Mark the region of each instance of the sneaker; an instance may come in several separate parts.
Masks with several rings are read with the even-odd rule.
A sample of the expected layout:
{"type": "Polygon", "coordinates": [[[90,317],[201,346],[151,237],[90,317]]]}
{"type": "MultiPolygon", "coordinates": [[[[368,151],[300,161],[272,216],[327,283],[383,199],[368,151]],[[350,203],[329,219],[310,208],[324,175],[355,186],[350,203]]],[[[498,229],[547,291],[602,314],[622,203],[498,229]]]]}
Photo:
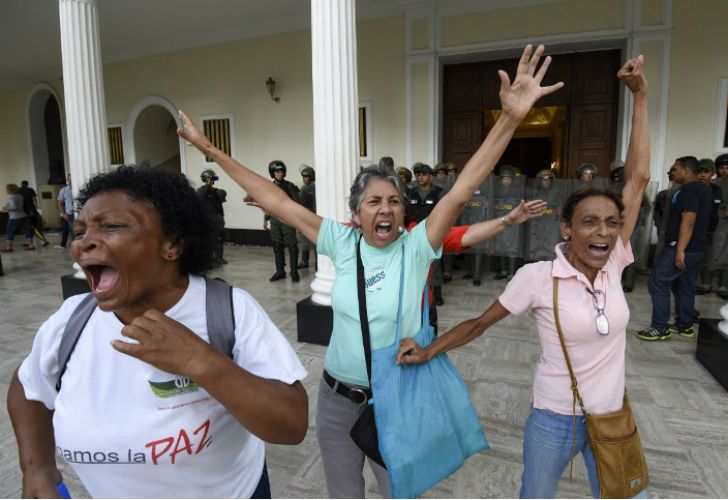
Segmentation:
{"type": "Polygon", "coordinates": [[[659,329],[651,327],[649,328],[643,329],[636,332],[636,336],[641,339],[649,341],[660,340],[668,340],[671,338],[671,334],[669,328],[659,329]]]}
{"type": "Polygon", "coordinates": [[[689,339],[694,339],[695,337],[695,333],[694,328],[692,326],[682,329],[675,327],[675,332],[684,338],[689,339]]]}
{"type": "Polygon", "coordinates": [[[724,300],[728,300],[728,287],[727,287],[722,286],[718,288],[716,292],[719,297],[724,300]]]}
{"type": "Polygon", "coordinates": [[[700,286],[696,286],[695,293],[697,295],[704,295],[712,292],[711,287],[704,285],[698,285],[700,286]]]}
{"type": "Polygon", "coordinates": [[[54,249],[58,249],[65,250],[66,247],[61,245],[54,245],[53,247],[54,249]]]}
{"type": "Polygon", "coordinates": [[[495,280],[501,280],[506,279],[507,275],[508,274],[504,271],[500,271],[496,273],[493,278],[495,280]]]}

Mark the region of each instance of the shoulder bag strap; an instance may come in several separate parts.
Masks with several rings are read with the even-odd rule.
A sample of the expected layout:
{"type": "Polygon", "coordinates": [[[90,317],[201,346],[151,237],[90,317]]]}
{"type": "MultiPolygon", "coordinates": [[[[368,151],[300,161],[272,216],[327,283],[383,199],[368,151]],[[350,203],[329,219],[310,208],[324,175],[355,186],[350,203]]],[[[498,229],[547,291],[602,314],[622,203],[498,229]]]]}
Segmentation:
{"type": "Polygon", "coordinates": [[[60,391],[62,378],[66,370],[66,366],[82,332],[94,311],[97,305],[94,295],[89,292],[81,301],[71,315],[67,322],[62,335],[58,353],[58,373],[56,381],[56,390],[60,391]]]}
{"type": "Polygon", "coordinates": [[[232,359],[232,354],[235,343],[235,323],[232,296],[232,287],[222,279],[205,277],[206,287],[206,308],[207,326],[209,342],[214,349],[232,359]]]}
{"type": "Polygon", "coordinates": [[[358,293],[359,313],[366,367],[369,384],[371,390],[371,349],[370,336],[366,304],[366,300],[364,284],[364,270],[360,252],[361,236],[357,241],[356,245],[357,265],[357,283],[358,293]]]}
{"type": "Polygon", "coordinates": [[[571,387],[573,395],[572,420],[572,445],[570,465],[570,474],[569,479],[573,479],[573,461],[575,452],[576,422],[575,408],[577,398],[585,418],[587,417],[587,413],[584,408],[582,399],[578,390],[577,381],[575,377],[566,346],[564,337],[559,320],[558,297],[558,278],[553,276],[553,309],[555,324],[559,337],[560,342],[570,376],[571,380],[571,387]]]}

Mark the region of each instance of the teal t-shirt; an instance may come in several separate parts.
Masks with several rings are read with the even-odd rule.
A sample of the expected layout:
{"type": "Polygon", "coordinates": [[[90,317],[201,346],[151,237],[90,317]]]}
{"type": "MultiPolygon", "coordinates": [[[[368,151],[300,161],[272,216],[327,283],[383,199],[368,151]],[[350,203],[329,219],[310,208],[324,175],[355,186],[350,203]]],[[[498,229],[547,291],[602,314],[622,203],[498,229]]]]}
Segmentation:
{"type": "MultiPolygon", "coordinates": [[[[394,242],[384,248],[371,247],[361,239],[361,253],[364,271],[367,308],[372,349],[376,350],[393,344],[395,338],[397,314],[399,299],[401,252],[404,251],[404,269],[401,337],[410,337],[416,334],[421,326],[422,295],[431,262],[440,256],[443,248],[433,251],[426,234],[426,220],[409,232],[405,232],[394,242]]],[[[317,252],[331,258],[335,267],[336,275],[332,290],[333,328],[331,339],[325,358],[324,367],[335,378],[347,383],[363,386],[368,386],[359,314],[356,265],[356,245],[360,237],[358,230],[329,219],[324,219],[321,225],[317,242],[317,252]]]]}

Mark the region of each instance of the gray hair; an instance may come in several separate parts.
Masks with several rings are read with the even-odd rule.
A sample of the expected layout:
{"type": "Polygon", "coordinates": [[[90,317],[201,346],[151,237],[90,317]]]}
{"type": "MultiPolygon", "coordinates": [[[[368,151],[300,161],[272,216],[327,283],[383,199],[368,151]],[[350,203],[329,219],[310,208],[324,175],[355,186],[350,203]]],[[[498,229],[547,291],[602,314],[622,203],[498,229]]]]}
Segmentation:
{"type": "Polygon", "coordinates": [[[403,204],[406,202],[403,195],[403,190],[401,182],[398,176],[389,168],[377,166],[372,166],[361,170],[355,178],[350,190],[349,205],[352,214],[357,213],[363,201],[364,192],[371,181],[378,179],[384,180],[389,182],[396,187],[399,194],[400,200],[403,204]]]}

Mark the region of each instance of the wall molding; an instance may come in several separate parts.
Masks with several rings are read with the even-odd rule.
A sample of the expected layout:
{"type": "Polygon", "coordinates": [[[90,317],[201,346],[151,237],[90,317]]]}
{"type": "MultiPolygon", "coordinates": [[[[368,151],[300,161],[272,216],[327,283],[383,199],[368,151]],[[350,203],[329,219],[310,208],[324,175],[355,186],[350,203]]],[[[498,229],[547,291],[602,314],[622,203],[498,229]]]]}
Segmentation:
{"type": "Polygon", "coordinates": [[[728,102],[728,76],[723,75],[718,78],[718,87],[716,107],[717,110],[716,119],[714,145],[714,156],[721,154],[728,153],[728,148],[724,144],[724,140],[726,133],[726,122],[728,111],[727,100],[728,102]]]}
{"type": "Polygon", "coordinates": [[[69,163],[66,130],[66,121],[64,101],[59,97],[59,93],[50,83],[44,82],[35,83],[26,98],[25,107],[26,137],[26,146],[27,156],[29,163],[27,167],[29,175],[28,176],[34,187],[38,190],[41,184],[38,183],[36,172],[36,157],[33,145],[33,136],[31,118],[31,107],[36,96],[40,93],[47,93],[55,99],[59,108],[61,120],[61,132],[64,162],[64,167],[67,171],[69,163]]]}

